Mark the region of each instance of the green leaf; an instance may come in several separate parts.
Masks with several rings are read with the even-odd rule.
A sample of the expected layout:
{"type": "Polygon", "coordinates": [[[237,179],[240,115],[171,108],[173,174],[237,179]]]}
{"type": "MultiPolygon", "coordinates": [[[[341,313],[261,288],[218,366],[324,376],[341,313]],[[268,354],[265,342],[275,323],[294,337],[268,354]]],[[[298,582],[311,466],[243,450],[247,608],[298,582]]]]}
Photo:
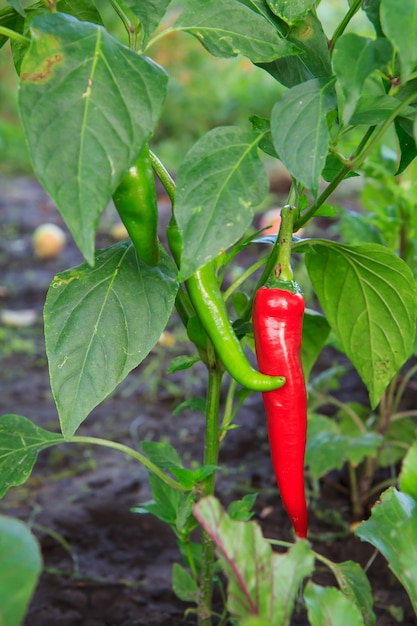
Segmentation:
{"type": "Polygon", "coordinates": [[[100,13],[91,1],[92,0],[59,0],[58,8],[60,13],[65,13],[71,15],[79,20],[90,22],[97,24],[102,25],[103,23],[100,13]]]}
{"type": "Polygon", "coordinates": [[[153,132],[160,115],[165,95],[167,76],[159,66],[116,41],[100,26],[81,21],[62,13],[50,13],[34,17],[31,25],[32,43],[22,65],[19,98],[20,111],[37,177],[57,205],[83,255],[91,265],[94,261],[94,237],[99,217],[126,170],[130,167],[153,132]]]}
{"type": "Polygon", "coordinates": [[[411,447],[417,436],[417,425],[413,419],[409,418],[397,419],[392,420],[384,434],[384,444],[378,456],[378,466],[391,468],[404,459],[405,450],[411,447]]]}
{"type": "Polygon", "coordinates": [[[169,524],[176,535],[181,541],[187,541],[189,537],[190,532],[196,528],[197,524],[192,514],[192,510],[195,500],[195,496],[191,491],[181,492],[171,487],[154,474],[150,472],[149,477],[149,483],[152,491],[153,501],[147,502],[133,508],[132,512],[143,514],[151,514],[165,523],[169,524]]]}
{"type": "Polygon", "coordinates": [[[141,0],[125,0],[126,6],[130,8],[140,21],[144,32],[144,41],[145,43],[157,27],[164,16],[172,0],[148,0],[144,2],[141,0]]]}
{"type": "Polygon", "coordinates": [[[251,519],[255,513],[252,510],[253,507],[258,494],[248,494],[239,500],[233,501],[229,504],[227,511],[228,514],[231,519],[239,521],[247,521],[251,519]]]}
{"type": "Polygon", "coordinates": [[[391,42],[394,48],[398,53],[400,59],[401,69],[401,79],[405,83],[412,71],[413,67],[417,62],[417,3],[413,0],[404,0],[401,4],[401,9],[399,10],[398,0],[381,0],[380,7],[380,16],[382,28],[386,36],[391,42]]]}
{"type": "Polygon", "coordinates": [[[329,136],[326,115],[335,105],[334,80],[326,81],[313,79],[289,89],[275,105],[272,112],[271,123],[271,128],[274,144],[281,160],[291,174],[316,196],[319,188],[319,181],[321,172],[324,166],[328,148],[329,136]]]}
{"type": "Polygon", "coordinates": [[[301,23],[291,28],[286,38],[300,49],[301,54],[284,57],[267,64],[258,64],[264,69],[270,73],[276,80],[287,87],[291,87],[315,78],[327,78],[332,75],[331,61],[327,38],[324,32],[320,21],[312,11],[305,18],[301,23]]]}
{"type": "Polygon", "coordinates": [[[383,244],[383,239],[380,233],[372,223],[369,218],[369,214],[360,213],[355,211],[344,210],[341,214],[339,223],[340,227],[340,233],[343,241],[352,244],[360,244],[364,241],[369,243],[383,244]]]}
{"type": "Polygon", "coordinates": [[[383,442],[383,438],[380,434],[372,432],[365,432],[357,434],[344,434],[336,420],[321,415],[311,414],[308,421],[308,433],[306,451],[306,462],[313,477],[317,479],[333,470],[342,468],[345,462],[349,461],[356,465],[368,457],[376,457],[378,450],[383,442]]]}
{"type": "Polygon", "coordinates": [[[383,36],[383,32],[381,27],[380,18],[380,0],[363,0],[362,5],[362,9],[366,14],[369,20],[373,24],[376,33],[378,37],[383,36]]]}
{"type": "Polygon", "coordinates": [[[181,467],[171,468],[171,472],[177,479],[183,488],[190,490],[222,468],[212,465],[204,465],[194,470],[192,470],[181,467]]]}
{"type": "Polygon", "coordinates": [[[167,368],[167,374],[171,374],[176,372],[185,370],[190,368],[196,363],[200,361],[200,357],[196,357],[181,355],[176,357],[172,360],[167,368]]]}
{"type": "Polygon", "coordinates": [[[299,541],[285,554],[273,554],[270,544],[262,537],[260,528],[256,523],[231,520],[214,497],[206,497],[193,507],[195,516],[214,542],[221,566],[229,580],[227,608],[234,617],[241,618],[253,615],[263,619],[269,619],[272,624],[289,625],[294,602],[302,580],[312,572],[314,564],[314,557],[307,542],[299,541]]]}
{"type": "Polygon", "coordinates": [[[326,563],[334,575],[343,594],[360,609],[365,626],[374,626],[376,617],[373,611],[373,600],[372,591],[369,580],[361,567],[358,563],[352,561],[348,561],[340,563],[334,563],[330,561],[326,561],[326,563]]]}
{"type": "Polygon", "coordinates": [[[4,495],[10,487],[21,485],[27,480],[31,473],[39,452],[49,447],[64,442],[62,434],[53,433],[40,428],[24,417],[12,414],[0,417],[0,498],[4,495]]]}
{"type": "Polygon", "coordinates": [[[20,626],[22,622],[42,570],[42,561],[40,547],[36,539],[25,524],[19,520],[0,515],[0,623],[4,626],[20,626]]]}
{"type": "Polygon", "coordinates": [[[198,587],[196,582],[189,572],[178,564],[174,562],[172,572],[172,588],[176,596],[181,600],[185,602],[191,602],[198,603],[199,593],[198,587]]]}
{"type": "Polygon", "coordinates": [[[222,57],[232,57],[241,54],[254,62],[267,62],[283,56],[297,54],[298,49],[283,37],[279,33],[267,20],[250,9],[234,0],[192,0],[173,26],[174,30],[186,31],[196,37],[211,54],[222,57]]]}
{"type": "MultiPolygon", "coordinates": [[[[23,20],[19,14],[19,13],[14,10],[10,7],[6,7],[0,10],[0,26],[4,27],[17,32],[21,32],[20,24],[21,24],[23,20]]],[[[7,35],[0,34],[0,50],[9,39],[7,35]]]]}
{"type": "Polygon", "coordinates": [[[306,585],[304,593],[304,598],[306,605],[311,626],[323,626],[324,624],[334,626],[364,626],[364,622],[358,607],[350,601],[340,591],[335,588],[329,587],[322,587],[311,582],[306,585]]]}
{"type": "Polygon", "coordinates": [[[355,534],[361,539],[370,543],[378,549],[387,560],[390,568],[408,593],[415,612],[417,613],[417,503],[410,495],[400,492],[394,488],[390,488],[382,494],[380,501],[373,507],[371,517],[356,529],[355,534]]]}
{"type": "Polygon", "coordinates": [[[344,97],[343,116],[344,123],[347,124],[351,118],[362,92],[362,88],[369,75],[376,70],[382,70],[389,62],[392,56],[392,48],[388,41],[384,39],[371,40],[353,33],[347,33],[338,39],[335,46],[333,56],[333,68],[341,88],[344,97]]]}
{"type": "Polygon", "coordinates": [[[303,326],[302,349],[301,355],[305,379],[308,380],[312,368],[324,346],[328,337],[330,331],[330,327],[325,317],[317,312],[311,310],[307,310],[304,315],[303,326]]]}
{"type": "Polygon", "coordinates": [[[24,6],[21,0],[7,0],[8,4],[15,9],[15,11],[24,17],[25,17],[26,14],[24,6]]]}
{"type": "MultiPolygon", "coordinates": [[[[389,118],[392,114],[401,104],[401,100],[394,97],[383,94],[374,94],[370,95],[365,92],[359,99],[354,113],[351,118],[350,123],[354,125],[373,125],[383,122],[389,118]]],[[[401,116],[413,117],[414,120],[415,111],[412,107],[408,106],[401,110],[401,116]]]]}
{"type": "Polygon", "coordinates": [[[268,5],[274,14],[291,26],[301,21],[312,7],[315,3],[315,0],[267,0],[268,5]]]}
{"type": "Polygon", "coordinates": [[[413,124],[406,120],[399,118],[397,118],[394,123],[396,133],[400,149],[401,156],[397,171],[395,172],[396,176],[402,173],[417,156],[417,145],[413,133],[413,124]]]}
{"type": "Polygon", "coordinates": [[[188,278],[198,267],[202,266],[240,238],[251,223],[253,216],[253,207],[259,204],[268,193],[269,185],[267,173],[258,155],[257,146],[259,138],[256,134],[233,127],[220,127],[210,131],[199,140],[187,154],[179,169],[177,177],[177,192],[175,206],[175,215],[182,237],[183,248],[179,281],[188,278]]]}
{"type": "Polygon", "coordinates": [[[169,470],[175,467],[182,467],[182,461],[178,452],[169,444],[161,442],[147,441],[142,441],[141,444],[142,449],[146,456],[158,467],[162,469],[167,469],[169,470]]]}
{"type": "Polygon", "coordinates": [[[52,390],[58,409],[62,430],[66,437],[71,436],[93,408],[108,396],[133,368],[140,364],[157,342],[172,312],[178,287],[174,279],[176,269],[170,259],[161,249],[161,264],[157,267],[151,267],[138,261],[132,244],[127,240],[96,253],[96,265],[94,270],[86,263],[55,276],[47,295],[44,313],[46,346],[52,390]]]}
{"type": "Polygon", "coordinates": [[[412,353],[415,335],[417,311],[417,287],[410,268],[393,252],[376,244],[349,246],[323,240],[315,240],[310,251],[306,256],[306,266],[315,291],[328,321],[343,349],[354,365],[369,391],[372,407],[376,406],[388,383],[412,353]]]}
{"type": "Polygon", "coordinates": [[[408,451],[403,461],[399,481],[399,485],[402,491],[412,497],[417,501],[417,442],[412,446],[408,451]]]}

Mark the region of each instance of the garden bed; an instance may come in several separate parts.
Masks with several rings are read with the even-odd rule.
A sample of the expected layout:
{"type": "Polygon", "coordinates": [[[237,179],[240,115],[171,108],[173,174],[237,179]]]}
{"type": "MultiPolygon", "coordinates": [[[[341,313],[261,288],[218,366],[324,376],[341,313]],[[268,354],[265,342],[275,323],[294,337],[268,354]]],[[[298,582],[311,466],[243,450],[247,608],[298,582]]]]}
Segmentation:
{"type": "MultiPolygon", "coordinates": [[[[131,508],[150,499],[146,469],[119,453],[99,448],[66,444],[42,452],[31,478],[22,487],[11,490],[0,504],[0,512],[28,521],[41,544],[45,568],[27,615],[26,626],[94,626],[175,625],[196,623],[193,613],[185,614],[187,606],[176,598],[171,588],[171,570],[179,555],[174,535],[164,524],[151,516],[132,513],[131,508]]],[[[69,235],[63,253],[55,260],[39,260],[34,257],[31,241],[33,229],[43,222],[53,222],[65,228],[59,215],[35,181],[24,178],[12,180],[0,179],[0,210],[2,217],[0,248],[0,310],[5,311],[33,310],[35,322],[29,326],[0,325],[0,413],[18,413],[51,430],[59,430],[58,418],[49,386],[42,327],[42,309],[47,289],[55,273],[77,264],[83,260],[69,235]]],[[[202,460],[204,423],[201,413],[187,410],[174,417],[171,412],[185,397],[204,394],[205,372],[203,367],[167,376],[165,368],[174,355],[182,353],[181,337],[174,315],[169,328],[177,343],[156,346],[153,356],[132,372],[111,397],[96,409],[80,428],[79,434],[113,439],[138,448],[141,440],[168,441],[187,460],[202,460]]],[[[255,503],[255,517],[267,537],[292,541],[290,524],[282,508],[271,469],[261,394],[252,394],[236,417],[239,427],[228,434],[221,452],[220,463],[225,469],[218,475],[217,494],[224,505],[252,491],[259,494],[255,503]]],[[[353,518],[342,472],[322,481],[319,499],[310,502],[311,539],[315,550],[337,562],[351,559],[364,566],[372,559],[374,548],[352,535],[353,518]]],[[[415,625],[416,621],[407,594],[391,574],[383,558],[378,554],[369,567],[368,574],[373,590],[378,626],[415,625]]],[[[364,387],[352,369],[348,369],[339,393],[339,398],[364,400],[364,387]]],[[[99,230],[98,247],[112,243],[109,231],[113,215],[105,213],[99,230]]],[[[316,367],[317,372],[333,363],[335,353],[325,350],[316,367]]],[[[293,625],[309,624],[302,609],[294,614],[293,625]]],[[[315,580],[332,585],[328,575],[317,570],[315,580]]],[[[161,214],[167,219],[168,213],[161,198],[161,214]]]]}

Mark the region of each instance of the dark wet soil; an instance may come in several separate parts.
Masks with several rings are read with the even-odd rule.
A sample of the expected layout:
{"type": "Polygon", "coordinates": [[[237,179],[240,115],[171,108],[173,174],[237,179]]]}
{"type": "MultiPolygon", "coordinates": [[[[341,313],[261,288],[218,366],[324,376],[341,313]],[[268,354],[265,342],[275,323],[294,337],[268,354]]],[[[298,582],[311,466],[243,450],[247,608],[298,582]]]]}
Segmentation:
{"type": "MultiPolygon", "coordinates": [[[[42,547],[44,570],[27,615],[25,626],[172,626],[197,623],[194,614],[185,615],[187,605],[177,599],[171,589],[171,566],[180,560],[175,538],[170,529],[153,517],[131,513],[130,508],[151,498],[145,469],[120,453],[102,448],[66,444],[41,452],[34,473],[24,486],[10,490],[0,505],[0,512],[20,518],[30,524],[42,547]]],[[[64,252],[55,260],[38,260],[33,256],[31,237],[34,228],[42,222],[54,222],[63,226],[60,215],[35,182],[24,178],[11,180],[0,179],[0,311],[17,311],[31,309],[37,314],[33,325],[17,327],[0,324],[0,414],[18,413],[51,430],[59,430],[57,414],[50,391],[42,333],[42,309],[47,288],[54,274],[81,262],[81,257],[69,236],[64,252]]],[[[177,342],[171,347],[157,346],[149,359],[132,373],[108,400],[94,410],[77,433],[113,439],[137,448],[141,440],[169,441],[187,461],[202,459],[204,423],[200,413],[187,410],[174,417],[171,411],[185,398],[205,394],[205,371],[198,367],[170,376],[165,375],[167,362],[185,348],[175,315],[168,330],[177,335],[177,342]]],[[[259,493],[255,506],[255,518],[261,525],[265,536],[291,541],[290,525],[282,509],[271,472],[261,398],[255,393],[245,403],[236,420],[241,427],[230,432],[221,451],[221,463],[225,469],[219,475],[216,493],[224,504],[251,491],[259,493]]],[[[340,490],[343,474],[321,481],[320,498],[310,502],[312,542],[316,550],[335,561],[353,560],[365,566],[375,552],[372,547],[359,541],[348,529],[353,520],[348,497],[340,490]],[[343,528],[334,521],[340,513],[345,524],[343,528]]],[[[377,626],[416,625],[417,621],[406,593],[391,574],[380,554],[373,560],[368,572],[374,595],[377,626]]],[[[348,370],[340,391],[348,399],[364,399],[363,387],[354,373],[348,370]]],[[[99,231],[98,246],[103,247],[113,242],[108,232],[115,216],[109,211],[104,214],[99,231]]],[[[294,613],[293,626],[304,626],[308,623],[304,612],[294,613]]],[[[324,352],[318,367],[328,367],[335,355],[324,352]]],[[[324,584],[335,584],[328,575],[318,572],[315,579],[324,584]]],[[[164,201],[162,197],[161,212],[166,219],[164,201]]]]}

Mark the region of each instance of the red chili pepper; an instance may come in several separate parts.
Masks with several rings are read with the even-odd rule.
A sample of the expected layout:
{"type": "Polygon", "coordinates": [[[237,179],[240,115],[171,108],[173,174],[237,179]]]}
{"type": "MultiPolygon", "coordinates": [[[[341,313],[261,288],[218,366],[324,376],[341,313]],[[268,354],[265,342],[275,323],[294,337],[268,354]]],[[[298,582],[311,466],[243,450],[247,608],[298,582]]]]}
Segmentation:
{"type": "Polygon", "coordinates": [[[305,381],[301,361],[302,325],[305,305],[303,296],[299,293],[294,293],[278,288],[261,287],[255,294],[253,310],[253,324],[256,353],[260,372],[271,376],[279,374],[285,376],[286,382],[282,387],[262,394],[265,407],[273,468],[283,502],[298,537],[303,538],[307,537],[307,512],[304,481],[304,463],[307,422],[307,398],[305,381]]]}

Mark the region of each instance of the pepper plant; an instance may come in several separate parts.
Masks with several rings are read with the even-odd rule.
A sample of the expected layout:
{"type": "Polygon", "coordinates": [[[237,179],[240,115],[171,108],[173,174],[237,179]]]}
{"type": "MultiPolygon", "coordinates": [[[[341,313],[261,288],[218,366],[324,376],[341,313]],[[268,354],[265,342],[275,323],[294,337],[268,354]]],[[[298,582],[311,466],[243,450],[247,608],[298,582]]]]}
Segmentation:
{"type": "MultiPolygon", "coordinates": [[[[368,161],[388,135],[394,138],[396,161],[392,179],[404,174],[417,154],[416,108],[417,102],[417,7],[414,0],[352,0],[334,33],[326,33],[320,18],[320,3],[313,0],[188,0],[184,2],[108,0],[126,31],[120,39],[103,24],[101,3],[90,0],[8,0],[0,12],[0,46],[10,40],[19,82],[19,108],[36,176],[57,206],[86,262],[55,276],[47,295],[44,312],[46,346],[52,391],[59,415],[61,434],[44,430],[24,417],[12,414],[1,417],[0,493],[27,480],[40,450],[62,443],[97,444],[122,451],[147,467],[154,501],[140,504],[137,511],[153,513],[168,523],[178,538],[184,562],[173,569],[173,585],[178,596],[195,605],[199,625],[213,624],[211,605],[216,556],[229,581],[225,611],[218,622],[257,626],[289,624],[300,585],[310,624],[321,624],[330,613],[333,624],[375,624],[367,576],[355,562],[335,564],[313,551],[308,541],[302,475],[306,421],[305,382],[331,331],[368,388],[370,409],[378,407],[392,380],[412,355],[416,331],[417,292],[413,270],[389,245],[369,239],[342,242],[290,236],[319,216],[334,217],[336,212],[328,202],[345,178],[363,175],[368,161]],[[170,369],[190,367],[199,359],[207,368],[207,386],[204,458],[196,469],[188,470],[175,450],[163,443],[143,442],[141,452],[114,441],[77,435],[79,426],[150,353],[175,309],[195,349],[195,357],[177,360],[170,369]],[[162,115],[169,75],[151,57],[166,36],[195,36],[211,55],[226,57],[242,55],[269,74],[278,97],[268,119],[253,116],[246,127],[216,127],[200,138],[183,158],[174,180],[151,146],[162,115]],[[252,498],[243,499],[225,512],[213,496],[221,441],[233,435],[233,418],[249,392],[263,391],[269,423],[271,449],[280,489],[299,538],[284,554],[275,553],[251,518],[252,498]],[[263,331],[267,315],[262,299],[268,288],[281,305],[292,300],[283,283],[292,283],[291,254],[301,256],[321,310],[304,314],[300,372],[300,324],[291,319],[284,326],[294,334],[279,336],[278,330],[263,331]],[[254,210],[265,199],[269,184],[261,153],[284,164],[293,179],[278,237],[250,233],[254,210]],[[102,250],[95,250],[95,233],[100,215],[112,198],[130,238],[102,250]],[[164,186],[173,206],[167,232],[158,240],[155,187],[150,167],[164,186]],[[222,285],[228,266],[252,244],[259,248],[259,260],[225,290],[222,285]],[[316,559],[333,573],[340,588],[318,586],[310,580],[316,559]],[[366,37],[354,30],[357,12],[366,15],[374,34],[366,37]],[[255,286],[229,310],[225,299],[249,285],[253,277],[255,286]],[[294,482],[297,473],[296,507],[301,511],[301,523],[285,493],[294,482]],[[247,360],[254,330],[260,372],[247,360]],[[274,421],[281,410],[293,426],[281,432],[274,421]],[[227,386],[228,405],[221,420],[221,386],[227,386]],[[199,524],[203,531],[201,546],[196,546],[193,534],[199,524]],[[286,478],[281,470],[294,449],[286,478]]],[[[410,449],[398,489],[387,491],[370,519],[359,526],[358,535],[380,548],[417,607],[415,555],[409,551],[416,539],[415,447],[410,449]],[[392,549],[392,533],[396,533],[397,551],[392,549]]],[[[36,581],[40,563],[32,545],[34,567],[29,573],[16,558],[17,576],[26,581],[24,598],[1,597],[10,625],[19,623],[36,581]]],[[[275,311],[270,318],[282,325],[281,313],[275,311]]]]}

